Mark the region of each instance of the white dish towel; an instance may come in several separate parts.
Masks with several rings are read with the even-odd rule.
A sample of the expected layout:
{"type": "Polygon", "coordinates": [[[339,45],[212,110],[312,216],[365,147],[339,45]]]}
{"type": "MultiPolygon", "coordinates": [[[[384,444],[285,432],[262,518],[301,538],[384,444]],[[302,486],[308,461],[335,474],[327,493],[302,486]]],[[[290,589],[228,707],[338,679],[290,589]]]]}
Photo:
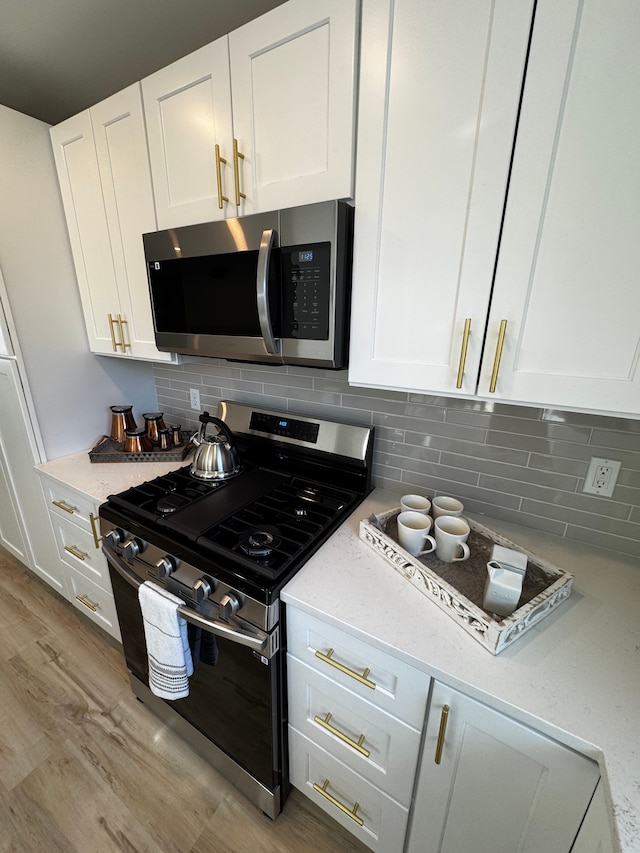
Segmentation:
{"type": "Polygon", "coordinates": [[[187,637],[187,622],[178,613],[178,607],[185,603],[179,598],[151,582],[145,581],[138,587],[138,597],[142,613],[149,665],[149,687],[156,696],[170,700],[187,697],[189,693],[189,676],[193,674],[193,663],[187,637]]]}

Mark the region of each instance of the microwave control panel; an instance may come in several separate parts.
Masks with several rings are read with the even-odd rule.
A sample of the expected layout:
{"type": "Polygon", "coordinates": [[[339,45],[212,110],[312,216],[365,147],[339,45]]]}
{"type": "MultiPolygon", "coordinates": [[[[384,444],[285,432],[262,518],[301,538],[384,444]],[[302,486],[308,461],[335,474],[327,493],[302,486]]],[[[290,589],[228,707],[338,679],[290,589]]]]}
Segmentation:
{"type": "Polygon", "coordinates": [[[282,337],[311,340],[329,340],[329,319],[331,303],[331,243],[325,242],[281,248],[283,295],[282,315],[283,319],[282,337]]]}

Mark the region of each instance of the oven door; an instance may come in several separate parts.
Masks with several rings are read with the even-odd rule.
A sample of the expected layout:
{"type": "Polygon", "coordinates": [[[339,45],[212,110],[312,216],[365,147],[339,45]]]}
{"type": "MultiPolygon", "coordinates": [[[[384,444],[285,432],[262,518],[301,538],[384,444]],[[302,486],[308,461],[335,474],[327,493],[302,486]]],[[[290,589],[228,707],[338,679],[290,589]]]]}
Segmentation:
{"type": "Polygon", "coordinates": [[[255,639],[248,633],[239,633],[236,640],[224,623],[208,622],[201,615],[185,607],[179,612],[203,631],[208,627],[215,636],[218,653],[216,665],[194,660],[194,673],[189,680],[189,696],[169,701],[154,696],[148,688],[148,664],[143,622],[137,594],[140,578],[116,556],[106,551],[126,661],[135,694],[196,747],[199,741],[172,720],[171,715],[179,715],[185,723],[218,749],[212,753],[206,743],[207,759],[268,815],[274,817],[281,809],[283,763],[282,652],[272,636],[256,630],[255,639]]]}

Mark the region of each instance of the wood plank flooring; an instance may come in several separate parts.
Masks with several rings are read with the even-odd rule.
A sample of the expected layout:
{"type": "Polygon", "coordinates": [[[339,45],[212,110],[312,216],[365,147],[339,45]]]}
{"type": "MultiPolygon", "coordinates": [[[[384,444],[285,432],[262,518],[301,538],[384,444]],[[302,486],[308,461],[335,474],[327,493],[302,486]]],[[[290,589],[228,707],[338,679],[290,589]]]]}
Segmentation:
{"type": "Polygon", "coordinates": [[[273,822],[256,809],[178,737],[166,729],[131,693],[121,648],[0,547],[0,853],[111,853],[116,850],[131,853],[306,853],[364,853],[366,848],[297,791],[292,792],[281,815],[273,822]]]}

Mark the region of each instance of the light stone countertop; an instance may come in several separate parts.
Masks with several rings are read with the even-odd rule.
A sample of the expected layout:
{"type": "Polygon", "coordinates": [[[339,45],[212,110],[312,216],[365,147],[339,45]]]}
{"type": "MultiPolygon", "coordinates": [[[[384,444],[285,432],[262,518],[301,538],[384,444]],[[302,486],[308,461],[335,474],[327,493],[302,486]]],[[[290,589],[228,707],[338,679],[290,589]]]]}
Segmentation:
{"type": "MultiPolygon", "coordinates": [[[[613,807],[615,833],[623,853],[640,853],[640,618],[640,567],[635,559],[481,516],[478,521],[575,576],[571,597],[499,655],[494,657],[359,538],[359,520],[399,505],[398,495],[377,489],[305,565],[283,590],[282,600],[325,620],[536,729],[599,761],[607,799],[613,807]]],[[[87,450],[36,465],[37,469],[100,503],[112,494],[181,467],[189,462],[91,463],[87,450]]]]}
{"type": "Polygon", "coordinates": [[[359,538],[359,520],[399,505],[399,496],[377,489],[290,581],[281,594],[284,601],[325,620],[536,729],[599,761],[608,802],[613,805],[614,827],[620,849],[626,853],[640,852],[640,567],[635,559],[484,517],[476,517],[479,522],[505,535],[508,539],[575,575],[570,598],[496,657],[492,655],[359,538]]]}
{"type": "Polygon", "coordinates": [[[71,486],[99,504],[104,502],[109,495],[121,492],[131,487],[189,464],[192,459],[189,455],[185,461],[91,463],[87,450],[35,465],[36,469],[66,485],[71,486]]]}

